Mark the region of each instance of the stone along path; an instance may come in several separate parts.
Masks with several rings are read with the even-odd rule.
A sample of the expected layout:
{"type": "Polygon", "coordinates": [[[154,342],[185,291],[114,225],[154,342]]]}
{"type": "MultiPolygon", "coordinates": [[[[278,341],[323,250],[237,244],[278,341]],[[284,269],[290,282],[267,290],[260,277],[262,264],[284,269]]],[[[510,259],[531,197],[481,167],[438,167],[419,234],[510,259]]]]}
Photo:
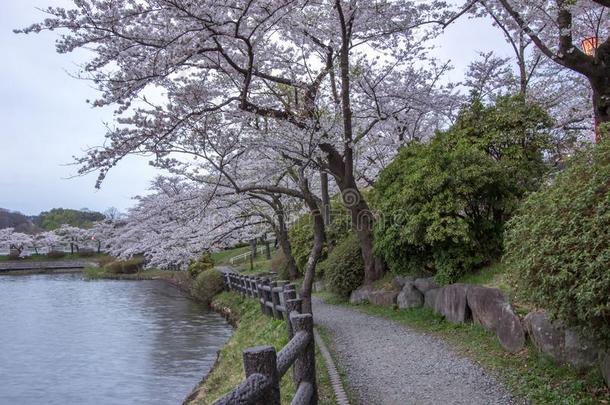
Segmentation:
{"type": "Polygon", "coordinates": [[[453,404],[513,404],[511,395],[497,381],[478,366],[454,352],[438,338],[427,334],[415,331],[395,322],[365,314],[348,308],[326,304],[314,297],[313,308],[315,323],[325,328],[333,339],[336,360],[341,367],[346,370],[349,386],[359,404],[366,405],[453,404]]]}

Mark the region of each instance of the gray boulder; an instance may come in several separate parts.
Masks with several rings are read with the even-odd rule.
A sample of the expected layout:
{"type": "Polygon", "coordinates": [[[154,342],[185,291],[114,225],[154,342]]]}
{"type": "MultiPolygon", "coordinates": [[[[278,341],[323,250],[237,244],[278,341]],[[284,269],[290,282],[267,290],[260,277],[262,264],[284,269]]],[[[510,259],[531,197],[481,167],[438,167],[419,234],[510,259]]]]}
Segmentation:
{"type": "Polygon", "coordinates": [[[414,277],[408,276],[395,276],[392,283],[394,288],[399,291],[403,289],[404,285],[408,283],[412,283],[415,279],[414,277]]]}
{"type": "Polygon", "coordinates": [[[371,304],[387,306],[391,306],[395,305],[397,300],[398,292],[394,291],[378,290],[377,291],[373,291],[369,293],[369,301],[371,304]]]}
{"type": "Polygon", "coordinates": [[[439,288],[439,286],[434,279],[434,277],[431,277],[427,278],[419,278],[414,280],[414,284],[417,289],[421,292],[424,293],[432,289],[439,288]]]}
{"type": "Polygon", "coordinates": [[[443,315],[449,322],[456,323],[465,323],[471,319],[471,312],[467,302],[467,294],[468,290],[471,286],[466,284],[456,283],[442,288],[436,300],[436,311],[443,315]]]}
{"type": "Polygon", "coordinates": [[[470,286],[467,292],[467,302],[471,312],[473,320],[481,325],[488,330],[495,332],[503,348],[510,352],[517,352],[523,348],[525,343],[525,333],[520,320],[500,290],[496,289],[479,286],[470,286]]]}
{"type": "Polygon", "coordinates": [[[417,290],[413,284],[409,282],[410,283],[406,283],[397,297],[397,304],[400,309],[418,308],[424,305],[424,297],[422,293],[418,290],[417,290]]]}
{"type": "Polygon", "coordinates": [[[564,349],[565,361],[578,369],[583,370],[593,367],[597,363],[599,351],[595,345],[583,338],[573,329],[566,329],[564,337],[564,349]]]}
{"type": "Polygon", "coordinates": [[[442,289],[440,288],[434,288],[436,289],[431,289],[425,292],[424,295],[424,306],[433,310],[437,312],[439,312],[437,308],[437,298],[439,294],[442,289]]]}
{"type": "Polygon", "coordinates": [[[372,290],[371,286],[363,286],[356,290],[352,291],[351,295],[349,300],[350,304],[355,305],[364,303],[369,301],[369,296],[372,291],[372,290]]]}
{"type": "Polygon", "coordinates": [[[565,332],[559,323],[551,321],[544,311],[532,311],[524,319],[524,326],[535,346],[542,352],[548,355],[558,363],[565,363],[565,358],[564,348],[565,346],[565,332]]]}

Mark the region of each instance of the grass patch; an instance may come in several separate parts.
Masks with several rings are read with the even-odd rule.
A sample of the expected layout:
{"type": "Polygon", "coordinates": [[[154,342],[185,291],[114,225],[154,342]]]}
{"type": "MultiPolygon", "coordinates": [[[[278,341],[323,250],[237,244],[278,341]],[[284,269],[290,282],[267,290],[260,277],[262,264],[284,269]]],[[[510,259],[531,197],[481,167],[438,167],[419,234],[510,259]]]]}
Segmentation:
{"type": "Polygon", "coordinates": [[[118,280],[163,280],[168,282],[187,294],[191,294],[191,292],[193,281],[185,271],[175,271],[155,269],[148,269],[130,274],[119,274],[113,273],[102,267],[88,267],[83,270],[82,276],[87,280],[105,279],[118,280]]]}
{"type": "Polygon", "coordinates": [[[340,377],[343,388],[348,397],[349,402],[352,404],[357,404],[358,401],[349,384],[347,375],[347,371],[337,360],[335,355],[336,349],[334,342],[329,333],[324,327],[317,325],[316,324],[316,328],[320,336],[326,345],[336,367],[340,377]]]}
{"type": "Polygon", "coordinates": [[[389,307],[366,304],[352,307],[366,313],[399,322],[418,330],[438,335],[451,345],[457,352],[470,358],[500,378],[514,395],[534,403],[545,404],[593,404],[608,403],[610,399],[610,390],[606,387],[600,374],[597,369],[586,372],[579,372],[570,366],[558,366],[528,343],[527,347],[518,354],[511,354],[503,350],[495,336],[478,325],[470,324],[453,324],[446,321],[439,315],[427,308],[406,310],[400,310],[389,307]]]}
{"type": "Polygon", "coordinates": [[[212,258],[215,265],[230,265],[230,259],[233,257],[250,251],[250,246],[243,246],[243,247],[227,249],[215,252],[212,253],[212,258]]]}
{"type": "MultiPolygon", "coordinates": [[[[200,386],[198,395],[190,404],[210,404],[236,386],[245,378],[242,359],[242,351],[247,348],[260,345],[273,345],[278,352],[288,341],[285,321],[270,318],[262,314],[256,301],[232,292],[223,292],[215,298],[212,305],[219,308],[226,308],[233,319],[237,320],[238,325],[233,335],[220,352],[217,364],[200,386]]],[[[323,359],[316,350],[316,363],[320,404],[325,405],[335,404],[333,393],[323,359]]],[[[290,369],[281,380],[281,394],[282,404],[290,404],[295,389],[290,369]]]]}
{"type": "Polygon", "coordinates": [[[392,290],[394,289],[393,282],[395,275],[389,272],[385,272],[387,273],[380,279],[375,281],[372,286],[375,290],[385,289],[386,290],[392,290]]]}
{"type": "Polygon", "coordinates": [[[506,266],[502,262],[497,262],[482,268],[476,272],[467,274],[460,278],[459,282],[478,285],[482,285],[488,287],[497,288],[509,294],[513,289],[510,284],[510,280],[506,270],[506,266]]]}

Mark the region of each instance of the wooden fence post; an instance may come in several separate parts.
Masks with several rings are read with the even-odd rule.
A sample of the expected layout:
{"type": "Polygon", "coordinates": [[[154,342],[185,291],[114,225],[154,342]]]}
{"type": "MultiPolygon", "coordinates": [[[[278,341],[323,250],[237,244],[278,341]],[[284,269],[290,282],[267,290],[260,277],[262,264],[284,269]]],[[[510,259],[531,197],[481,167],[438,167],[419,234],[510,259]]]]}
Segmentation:
{"type": "Polygon", "coordinates": [[[267,306],[267,302],[271,302],[271,293],[264,288],[266,287],[270,287],[270,280],[265,278],[262,282],[263,289],[262,289],[264,304],[264,311],[263,313],[269,316],[273,316],[273,312],[272,309],[267,306]]]}
{"type": "Polygon", "coordinates": [[[280,304],[279,296],[279,292],[273,291],[278,287],[278,283],[277,281],[273,281],[272,283],[271,281],[271,300],[273,304],[272,310],[274,318],[282,319],[282,314],[277,308],[280,304]]]}
{"type": "Polygon", "coordinates": [[[311,314],[300,314],[298,315],[293,315],[290,320],[293,324],[294,332],[295,334],[300,331],[304,331],[309,334],[310,334],[311,338],[308,344],[301,354],[296,358],[293,368],[293,374],[295,385],[298,389],[299,384],[302,382],[310,383],[313,388],[313,394],[311,400],[308,405],[317,405],[317,390],[316,381],[315,358],[315,345],[313,333],[313,318],[311,314]]]}
{"type": "Polygon", "coordinates": [[[280,405],[280,390],[278,374],[277,375],[276,352],[272,346],[258,346],[260,347],[249,348],[243,352],[244,369],[247,377],[255,373],[265,375],[271,382],[271,386],[257,401],[252,404],[257,405],[280,405]]]}
{"type": "MultiPolygon", "coordinates": [[[[285,300],[286,313],[287,317],[288,339],[291,340],[294,336],[294,331],[291,320],[290,315],[292,312],[296,312],[297,314],[301,314],[302,303],[302,299],[290,298],[285,300]]],[[[293,290],[289,290],[285,295],[286,299],[287,298],[286,294],[292,295],[296,296],[296,292],[293,290]]]]}

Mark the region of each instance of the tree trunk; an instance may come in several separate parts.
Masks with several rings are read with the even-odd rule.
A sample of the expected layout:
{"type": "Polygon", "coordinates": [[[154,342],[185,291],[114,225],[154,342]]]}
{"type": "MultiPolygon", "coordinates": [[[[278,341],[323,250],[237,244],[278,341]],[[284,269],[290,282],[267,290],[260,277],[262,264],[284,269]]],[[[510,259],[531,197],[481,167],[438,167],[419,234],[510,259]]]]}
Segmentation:
{"type": "Polygon", "coordinates": [[[382,277],[385,270],[385,266],[383,260],[374,255],[373,246],[373,229],[375,221],[373,214],[367,203],[362,197],[360,193],[357,189],[348,189],[345,193],[357,191],[358,198],[351,205],[349,201],[344,201],[351,214],[352,228],[357,234],[360,245],[364,266],[365,277],[364,282],[365,285],[371,284],[382,277]]]}
{"type": "Polygon", "coordinates": [[[251,253],[251,257],[254,258],[258,257],[257,256],[257,242],[256,238],[250,240],[251,253]]]}
{"type": "Polygon", "coordinates": [[[287,263],[287,269],[290,280],[295,280],[298,276],[298,272],[295,259],[293,255],[288,233],[283,217],[279,216],[278,219],[279,225],[277,230],[276,228],[276,239],[279,243],[281,249],[286,259],[287,263]]]}
{"type": "Polygon", "coordinates": [[[323,217],[318,209],[317,204],[311,205],[311,202],[308,202],[312,217],[313,225],[313,246],[306,265],[302,287],[300,293],[302,301],[302,313],[312,313],[311,296],[312,288],[315,275],[316,266],[321,256],[325,238],[325,229],[323,217]]]}
{"type": "Polygon", "coordinates": [[[264,241],[264,242],[265,247],[265,251],[266,259],[268,260],[272,259],[271,258],[270,242],[267,240],[264,241]]]}
{"type": "Polygon", "coordinates": [[[322,204],[324,219],[324,223],[327,227],[331,222],[331,206],[329,192],[328,190],[329,184],[328,174],[321,169],[320,174],[321,192],[322,204]]]}
{"type": "Polygon", "coordinates": [[[599,76],[589,77],[589,81],[593,92],[593,99],[595,126],[596,142],[600,142],[602,134],[598,125],[605,123],[610,123],[610,77],[603,75],[599,76]]]}

